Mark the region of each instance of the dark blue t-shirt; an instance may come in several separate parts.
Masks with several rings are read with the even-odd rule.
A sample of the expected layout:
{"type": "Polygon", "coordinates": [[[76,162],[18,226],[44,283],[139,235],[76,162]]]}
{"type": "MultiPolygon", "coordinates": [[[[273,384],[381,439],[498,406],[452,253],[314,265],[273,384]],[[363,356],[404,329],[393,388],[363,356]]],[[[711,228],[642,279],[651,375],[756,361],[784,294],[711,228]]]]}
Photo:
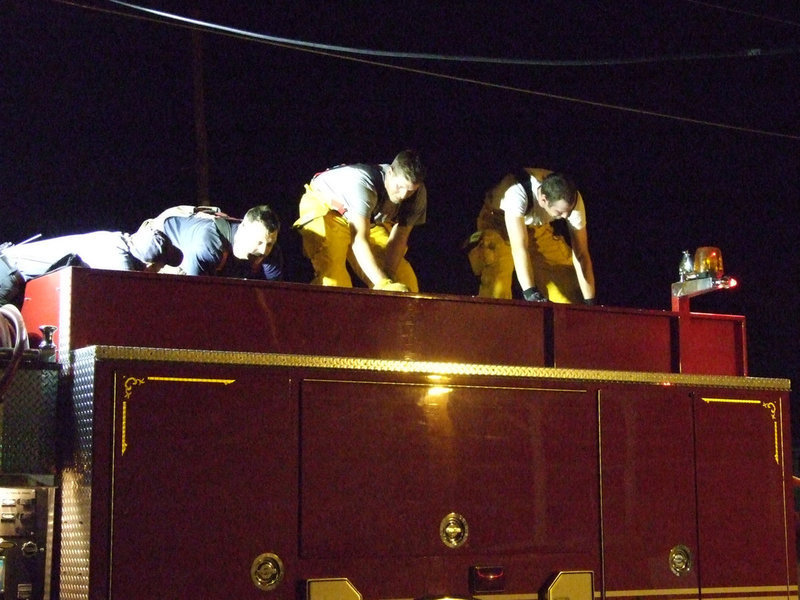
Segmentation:
{"type": "Polygon", "coordinates": [[[164,221],[163,230],[172,243],[183,252],[183,260],[180,267],[187,275],[219,275],[229,277],[274,280],[282,280],[284,267],[282,253],[277,243],[258,268],[253,269],[248,261],[238,259],[232,255],[232,239],[240,223],[230,222],[230,237],[223,236],[214,219],[202,217],[171,217],[164,221]],[[222,269],[218,271],[218,267],[226,253],[227,258],[222,269]]]}

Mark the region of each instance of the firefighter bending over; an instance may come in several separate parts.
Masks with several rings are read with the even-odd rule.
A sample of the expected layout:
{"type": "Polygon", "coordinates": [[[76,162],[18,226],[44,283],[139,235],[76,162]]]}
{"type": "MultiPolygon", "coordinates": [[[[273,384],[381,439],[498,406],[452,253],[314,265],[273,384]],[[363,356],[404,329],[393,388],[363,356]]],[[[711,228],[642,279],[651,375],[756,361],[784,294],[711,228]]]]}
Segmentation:
{"type": "Polygon", "coordinates": [[[306,186],[299,207],[299,217],[293,226],[302,236],[303,253],[311,261],[314,271],[312,283],[331,286],[353,287],[348,265],[369,288],[388,291],[419,291],[417,278],[409,262],[404,258],[412,228],[425,222],[426,217],[427,195],[424,183],[424,170],[417,152],[406,150],[397,155],[391,164],[359,164],[341,165],[316,174],[306,186]]]}

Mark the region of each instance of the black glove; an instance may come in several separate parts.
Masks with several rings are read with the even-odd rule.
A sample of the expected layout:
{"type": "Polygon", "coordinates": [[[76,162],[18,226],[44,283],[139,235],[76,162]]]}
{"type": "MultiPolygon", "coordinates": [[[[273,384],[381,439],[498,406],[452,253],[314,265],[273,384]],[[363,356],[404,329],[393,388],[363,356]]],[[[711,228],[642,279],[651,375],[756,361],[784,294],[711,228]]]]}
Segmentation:
{"type": "Polygon", "coordinates": [[[549,302],[549,300],[534,286],[522,291],[523,296],[526,301],[535,302],[549,302]]]}
{"type": "Polygon", "coordinates": [[[591,306],[595,306],[597,303],[596,298],[591,298],[587,299],[583,300],[584,305],[591,306]]]}

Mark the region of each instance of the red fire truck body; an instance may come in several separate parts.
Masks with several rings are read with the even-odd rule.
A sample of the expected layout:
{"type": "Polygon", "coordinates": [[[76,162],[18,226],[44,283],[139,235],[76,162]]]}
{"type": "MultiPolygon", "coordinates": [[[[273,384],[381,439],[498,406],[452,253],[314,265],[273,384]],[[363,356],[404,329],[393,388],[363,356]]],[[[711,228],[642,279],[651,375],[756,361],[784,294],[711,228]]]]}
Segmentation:
{"type": "Polygon", "coordinates": [[[499,301],[456,296],[395,294],[308,286],[68,268],[29,282],[23,311],[29,330],[53,324],[67,389],[58,528],[61,536],[55,583],[62,599],[219,598],[294,600],[390,600],[446,597],[499,599],[578,598],[798,598],[787,380],[748,377],[744,317],[499,301]]]}

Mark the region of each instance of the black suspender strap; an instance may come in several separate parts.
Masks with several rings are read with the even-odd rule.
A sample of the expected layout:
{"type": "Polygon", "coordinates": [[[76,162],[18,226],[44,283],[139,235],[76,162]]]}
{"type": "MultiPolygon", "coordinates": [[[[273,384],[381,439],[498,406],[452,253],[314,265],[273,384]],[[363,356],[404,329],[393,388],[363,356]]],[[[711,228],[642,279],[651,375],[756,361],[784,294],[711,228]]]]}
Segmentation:
{"type": "Polygon", "coordinates": [[[526,213],[529,209],[534,200],[531,180],[531,176],[524,168],[520,168],[515,174],[516,179],[522,186],[526,194],[528,204],[526,207],[526,213]]]}

